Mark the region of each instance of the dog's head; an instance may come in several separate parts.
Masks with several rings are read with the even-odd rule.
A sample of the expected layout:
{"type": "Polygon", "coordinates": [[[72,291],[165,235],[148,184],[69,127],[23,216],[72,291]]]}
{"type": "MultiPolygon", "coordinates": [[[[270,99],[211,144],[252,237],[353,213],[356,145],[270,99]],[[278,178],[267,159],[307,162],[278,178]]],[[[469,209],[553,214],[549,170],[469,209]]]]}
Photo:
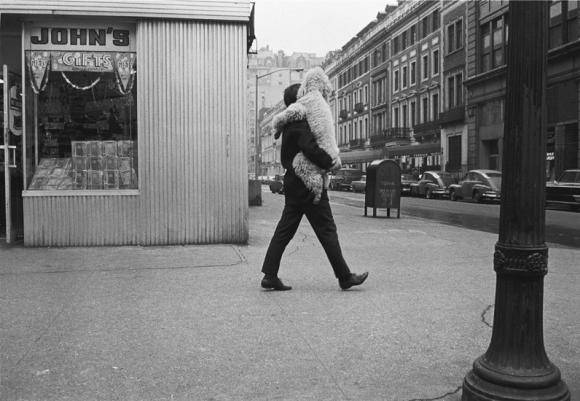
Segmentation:
{"type": "Polygon", "coordinates": [[[306,94],[313,91],[319,91],[325,99],[327,102],[332,93],[333,89],[330,80],[322,68],[316,67],[307,71],[298,93],[298,98],[300,98],[306,94]]]}

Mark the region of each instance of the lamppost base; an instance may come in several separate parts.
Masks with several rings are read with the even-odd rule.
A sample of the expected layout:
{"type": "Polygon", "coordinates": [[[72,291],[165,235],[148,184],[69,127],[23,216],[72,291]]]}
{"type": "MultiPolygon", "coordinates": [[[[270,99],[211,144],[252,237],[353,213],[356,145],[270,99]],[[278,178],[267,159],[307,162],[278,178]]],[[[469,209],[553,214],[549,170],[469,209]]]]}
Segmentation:
{"type": "MultiPolygon", "coordinates": [[[[548,387],[542,388],[532,388],[510,387],[493,383],[486,380],[476,375],[472,369],[466,376],[463,384],[462,401],[570,401],[570,393],[565,383],[560,380],[556,383],[548,387]]],[[[509,375],[506,375],[506,382],[509,381],[509,375]]]]}

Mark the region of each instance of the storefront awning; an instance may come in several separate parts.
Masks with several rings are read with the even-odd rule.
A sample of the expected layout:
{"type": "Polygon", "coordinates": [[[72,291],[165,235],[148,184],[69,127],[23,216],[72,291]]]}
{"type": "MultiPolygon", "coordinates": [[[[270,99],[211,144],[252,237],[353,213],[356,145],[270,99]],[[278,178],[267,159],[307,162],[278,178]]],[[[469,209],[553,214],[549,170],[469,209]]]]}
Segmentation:
{"type": "Polygon", "coordinates": [[[0,13],[23,14],[78,15],[92,16],[154,18],[200,20],[254,22],[250,20],[253,15],[253,4],[248,0],[214,0],[210,1],[202,0],[191,0],[187,1],[175,0],[154,1],[150,0],[126,0],[117,2],[108,0],[70,0],[66,1],[58,0],[0,0],[0,13]]]}
{"type": "Polygon", "coordinates": [[[392,158],[396,156],[408,156],[413,157],[422,156],[426,156],[430,154],[435,154],[441,152],[441,147],[440,143],[425,143],[427,144],[412,145],[396,147],[387,148],[387,154],[388,158],[392,158]]]}
{"type": "Polygon", "coordinates": [[[340,157],[343,164],[348,163],[364,163],[379,159],[383,159],[383,150],[379,149],[372,150],[355,150],[347,152],[341,152],[340,157]]]}

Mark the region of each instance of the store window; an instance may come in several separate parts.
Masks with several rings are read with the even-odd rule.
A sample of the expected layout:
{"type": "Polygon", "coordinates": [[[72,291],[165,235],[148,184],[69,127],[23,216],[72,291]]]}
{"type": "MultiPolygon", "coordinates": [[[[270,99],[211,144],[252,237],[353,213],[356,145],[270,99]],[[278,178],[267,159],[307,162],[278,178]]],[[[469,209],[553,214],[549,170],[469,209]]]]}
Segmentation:
{"type": "Polygon", "coordinates": [[[27,140],[33,143],[34,153],[26,155],[32,170],[28,182],[28,190],[113,190],[136,189],[138,180],[137,139],[137,109],[136,54],[134,50],[134,30],[123,27],[103,28],[68,28],[60,26],[33,25],[28,28],[26,39],[25,55],[27,66],[27,93],[33,97],[32,107],[27,110],[29,126],[27,140]]]}

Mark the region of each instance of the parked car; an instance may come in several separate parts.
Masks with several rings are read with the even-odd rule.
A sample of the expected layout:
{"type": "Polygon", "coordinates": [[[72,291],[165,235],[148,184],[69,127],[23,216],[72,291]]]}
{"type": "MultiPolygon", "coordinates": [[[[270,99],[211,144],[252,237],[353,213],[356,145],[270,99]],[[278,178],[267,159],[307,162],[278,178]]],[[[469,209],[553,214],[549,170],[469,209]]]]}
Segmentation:
{"type": "Polygon", "coordinates": [[[365,192],[366,188],[366,175],[363,175],[360,180],[352,181],[351,185],[353,193],[354,192],[365,192]]]}
{"type": "Polygon", "coordinates": [[[440,198],[449,196],[449,186],[452,184],[456,184],[457,182],[453,175],[447,172],[439,171],[425,171],[419,180],[410,184],[411,196],[423,196],[428,199],[437,197],[440,198]]]}
{"type": "Polygon", "coordinates": [[[335,171],[331,177],[329,183],[329,188],[333,190],[345,190],[349,191],[353,189],[351,185],[352,181],[360,180],[362,176],[362,171],[358,169],[346,168],[342,168],[342,169],[335,171]]]}
{"type": "Polygon", "coordinates": [[[281,175],[275,175],[272,181],[270,182],[269,187],[272,193],[276,193],[283,194],[284,192],[284,185],[283,176],[281,175]]]}
{"type": "Polygon", "coordinates": [[[417,181],[415,177],[411,174],[401,174],[401,196],[407,196],[411,194],[411,184],[415,183],[417,181]]]}
{"type": "Polygon", "coordinates": [[[449,195],[451,200],[455,201],[459,199],[472,199],[477,202],[490,201],[499,201],[501,198],[501,184],[502,172],[495,170],[477,169],[479,170],[470,170],[458,184],[453,184],[449,186],[449,195]]]}
{"type": "Polygon", "coordinates": [[[568,169],[563,172],[558,179],[551,182],[547,182],[545,190],[546,192],[546,204],[551,205],[558,204],[570,206],[575,210],[580,210],[580,169],[568,169]]]}

